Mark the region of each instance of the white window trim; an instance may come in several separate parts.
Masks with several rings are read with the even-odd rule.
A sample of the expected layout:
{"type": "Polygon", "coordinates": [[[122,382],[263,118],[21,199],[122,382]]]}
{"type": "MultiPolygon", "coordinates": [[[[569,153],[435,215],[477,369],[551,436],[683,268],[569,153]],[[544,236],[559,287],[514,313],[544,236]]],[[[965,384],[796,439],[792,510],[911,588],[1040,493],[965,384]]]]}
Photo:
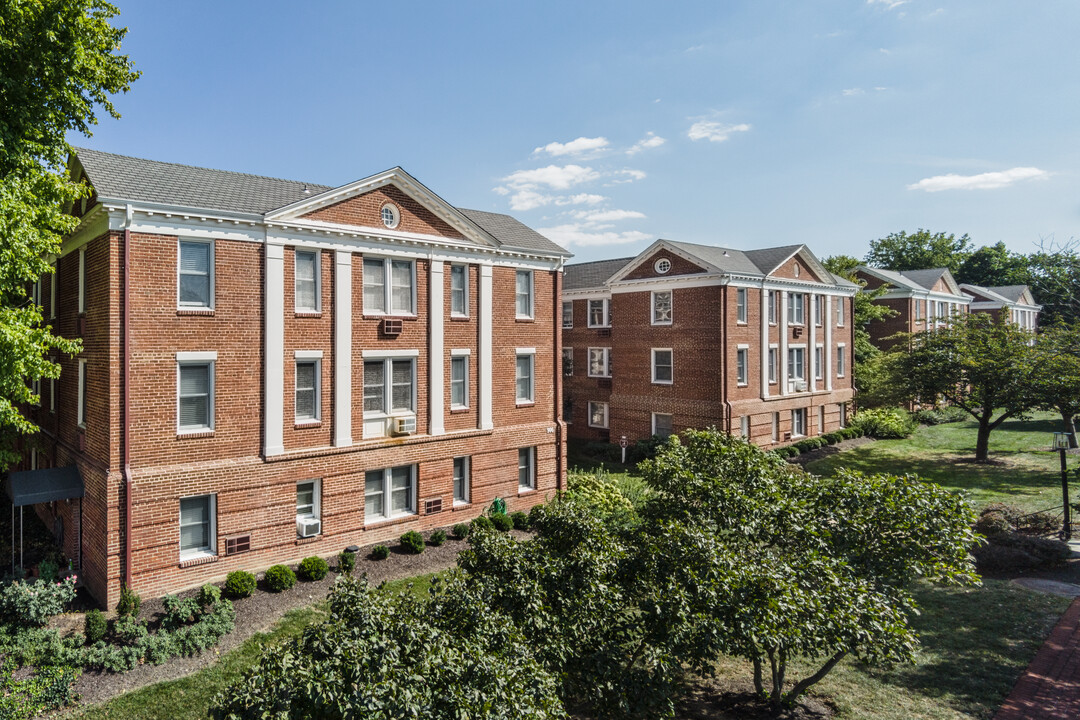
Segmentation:
{"type": "Polygon", "coordinates": [[[747,344],[738,344],[736,347],[736,371],[737,387],[744,387],[748,386],[749,372],[749,352],[750,346],[747,344]],[[744,377],[741,379],[738,378],[738,357],[741,353],[744,359],[743,364],[743,369],[744,377]]]}
{"type": "Polygon", "coordinates": [[[451,402],[450,406],[452,410],[461,410],[469,408],[469,385],[470,363],[469,359],[471,354],[469,349],[455,349],[451,351],[451,361],[449,369],[449,380],[448,385],[450,389],[451,402]],[[463,390],[464,404],[453,404],[453,360],[461,360],[464,366],[463,381],[463,390]]]}
{"type": "Polygon", "coordinates": [[[651,415],[651,423],[652,435],[655,436],[657,435],[657,417],[660,416],[668,417],[672,419],[671,425],[672,429],[671,434],[675,434],[674,431],[673,414],[669,413],[659,413],[653,412],[651,415]]]}
{"type": "Polygon", "coordinates": [[[87,362],[84,358],[78,361],[77,416],[77,424],[79,428],[85,429],[86,425],[86,406],[87,384],[86,372],[87,368],[87,362]]]}
{"type": "Polygon", "coordinates": [[[561,305],[562,309],[561,325],[562,329],[571,329],[574,327],[573,318],[573,300],[564,300],[561,305]],[[570,311],[567,315],[566,308],[568,304],[570,311]]]}
{"type": "Polygon", "coordinates": [[[748,292],[747,288],[736,288],[736,319],[738,325],[745,325],[748,321],[748,292]]]}
{"type": "Polygon", "coordinates": [[[816,434],[820,435],[824,433],[825,421],[825,405],[819,405],[818,407],[816,420],[818,425],[816,434]]]}
{"type": "Polygon", "coordinates": [[[767,361],[768,384],[778,384],[778,380],[780,369],[780,363],[779,348],[778,344],[769,344],[768,347],[769,354],[766,359],[767,361]],[[768,362],[770,356],[774,360],[770,367],[768,362]]]}
{"type": "Polygon", "coordinates": [[[78,288],[77,311],[80,315],[86,313],[86,247],[78,249],[78,288]]]}
{"type": "Polygon", "coordinates": [[[365,255],[361,262],[361,301],[364,305],[363,314],[368,316],[391,317],[417,317],[417,287],[416,264],[415,260],[411,258],[376,256],[365,255]],[[363,271],[363,261],[381,261],[383,265],[383,278],[384,310],[369,309],[364,302],[363,271]],[[408,262],[410,266],[411,311],[394,311],[393,305],[392,262],[408,262]]]}
{"type": "Polygon", "coordinates": [[[786,309],[788,321],[788,325],[797,326],[805,326],[806,322],[806,304],[805,299],[808,294],[801,292],[789,292],[787,296],[787,307],[786,309]],[[795,320],[795,308],[801,307],[801,319],[795,320]],[[798,307],[794,302],[795,297],[801,298],[798,307]]]}
{"type": "Polygon", "coordinates": [[[518,448],[518,492],[526,492],[535,491],[537,487],[537,469],[536,446],[532,446],[525,448],[518,448]],[[521,455],[522,451],[528,452],[527,465],[528,484],[523,484],[520,482],[521,460],[521,455]]]}
{"type": "Polygon", "coordinates": [[[321,519],[321,479],[316,478],[301,480],[296,482],[296,490],[298,494],[299,484],[314,483],[313,496],[313,514],[310,516],[302,515],[297,511],[296,516],[297,520],[306,519],[321,519]]]}
{"type": "Polygon", "coordinates": [[[778,324],[778,311],[777,307],[779,303],[779,291],[770,289],[765,291],[768,293],[766,311],[768,314],[768,323],[770,326],[774,326],[778,324]]]}
{"type": "Polygon", "coordinates": [[[745,439],[749,440],[751,427],[750,426],[750,416],[745,415],[740,418],[740,435],[745,439]]]}
{"type": "Polygon", "coordinates": [[[652,348],[650,356],[651,362],[651,376],[652,384],[663,385],[673,385],[674,375],[674,354],[672,348],[652,348]],[[672,380],[658,380],[656,373],[657,366],[656,357],[657,352],[669,352],[671,361],[670,365],[672,380]]]}
{"type": "Polygon", "coordinates": [[[215,400],[217,351],[207,352],[176,352],[176,426],[178,435],[213,432],[215,427],[215,400]],[[208,365],[208,422],[207,426],[193,427],[185,427],[180,424],[180,397],[181,369],[182,365],[208,365]]]}
{"type": "Polygon", "coordinates": [[[299,313],[321,313],[322,306],[321,293],[321,276],[322,254],[321,250],[308,250],[294,249],[294,312],[299,313]],[[314,307],[302,307],[297,302],[297,294],[296,290],[297,274],[296,270],[297,262],[297,258],[301,255],[310,255],[314,257],[314,307]]]}
{"type": "Polygon", "coordinates": [[[824,380],[825,376],[825,358],[824,345],[820,343],[815,344],[814,365],[814,370],[813,374],[815,380],[824,380]]]}
{"type": "Polygon", "coordinates": [[[468,318],[470,309],[469,296],[469,265],[460,263],[451,263],[450,268],[447,274],[447,282],[449,283],[450,297],[450,313],[451,317],[460,318],[468,318]],[[454,269],[461,268],[463,280],[463,311],[460,312],[453,309],[453,279],[454,269]]]}
{"type": "Polygon", "coordinates": [[[456,506],[462,506],[470,504],[471,500],[471,456],[459,456],[453,458],[452,467],[452,485],[454,484],[453,470],[453,466],[458,460],[462,460],[464,477],[463,488],[463,498],[458,498],[456,494],[456,488],[452,487],[453,503],[456,506]]]}
{"type": "Polygon", "coordinates": [[[518,268],[515,274],[515,292],[514,299],[515,319],[530,320],[535,318],[535,279],[533,270],[529,269],[522,269],[518,268]],[[528,277],[528,299],[529,303],[528,314],[523,315],[518,312],[517,303],[517,277],[525,272],[528,277]]]}
{"type": "Polygon", "coordinates": [[[321,391],[322,351],[296,351],[294,359],[294,421],[298,424],[321,422],[321,391]],[[297,366],[302,363],[314,363],[314,398],[313,417],[301,417],[296,414],[296,402],[295,397],[297,389],[296,378],[297,366]]]}
{"type": "MultiPolygon", "coordinates": [[[[397,351],[364,351],[363,356],[363,363],[380,361],[384,363],[383,376],[383,386],[384,408],[388,402],[391,406],[389,410],[371,411],[364,410],[362,414],[365,420],[372,419],[402,416],[415,416],[417,405],[417,364],[418,351],[412,350],[401,350],[397,351]],[[392,371],[392,360],[412,359],[412,396],[411,401],[412,409],[408,411],[395,411],[392,407],[392,394],[393,390],[392,371]]],[[[361,386],[361,403],[363,403],[363,390],[361,386]]]]}
{"type": "Polygon", "coordinates": [[[55,414],[56,410],[56,394],[57,382],[56,378],[49,378],[50,402],[50,412],[55,414]]]}
{"type": "Polygon", "coordinates": [[[609,405],[607,402],[595,401],[588,401],[588,423],[589,427],[605,429],[609,429],[609,405]],[[603,406],[604,424],[595,424],[593,421],[593,406],[603,406]]]}
{"type": "Polygon", "coordinates": [[[812,294],[813,302],[812,301],[814,317],[813,322],[815,327],[822,327],[824,322],[825,306],[825,300],[824,295],[816,294],[812,294]]]}
{"type": "Polygon", "coordinates": [[[845,323],[845,296],[836,296],[837,321],[836,326],[839,327],[844,327],[845,323]]]}
{"type": "Polygon", "coordinates": [[[779,412],[773,412],[771,420],[771,436],[772,442],[779,442],[780,438],[780,416],[779,412]]]}
{"type": "Polygon", "coordinates": [[[651,325],[658,326],[669,326],[673,324],[673,290],[663,290],[661,291],[652,291],[650,294],[650,315],[651,325]],[[669,295],[669,319],[665,320],[656,320],[656,295],[662,293],[669,295]]]}
{"type": "Polygon", "coordinates": [[[792,344],[787,346],[788,357],[786,358],[787,362],[787,376],[786,381],[788,382],[789,392],[797,392],[791,388],[793,382],[809,383],[807,376],[807,344],[792,344]],[[796,363],[792,362],[792,355],[794,351],[802,351],[802,376],[797,376],[793,374],[795,369],[796,363]]]}
{"type": "Polygon", "coordinates": [[[57,295],[58,263],[54,262],[52,266],[53,271],[50,277],[50,298],[49,319],[52,320],[56,319],[57,315],[57,295]]]}
{"type": "Polygon", "coordinates": [[[587,328],[611,328],[610,298],[591,298],[586,301],[587,321],[587,328]],[[604,324],[592,324],[591,303],[601,301],[603,310],[602,312],[604,324]]]}
{"type": "Polygon", "coordinates": [[[178,534],[179,534],[182,512],[179,507],[183,500],[195,498],[209,497],[209,526],[208,538],[210,543],[209,547],[192,550],[179,550],[179,559],[183,561],[217,556],[217,494],[210,494],[190,495],[181,497],[178,506],[178,534]]]}
{"type": "Polygon", "coordinates": [[[389,467],[380,469],[376,468],[364,473],[364,495],[365,499],[364,520],[365,527],[373,526],[392,521],[398,518],[417,515],[418,500],[417,495],[418,483],[417,479],[418,471],[416,463],[410,465],[389,467]],[[395,514],[386,514],[390,509],[392,502],[392,470],[399,467],[409,467],[411,490],[410,494],[412,503],[411,508],[395,514]],[[367,472],[375,472],[380,471],[383,476],[383,486],[382,491],[384,514],[375,518],[369,518],[367,514],[366,499],[366,492],[367,472]]]}
{"type": "Polygon", "coordinates": [[[611,369],[611,362],[610,357],[611,351],[611,347],[589,347],[587,358],[587,377],[597,377],[608,378],[612,376],[611,369]],[[603,365],[606,373],[602,375],[593,374],[591,358],[594,350],[603,351],[604,355],[604,360],[603,365]]]}
{"type": "Polygon", "coordinates": [[[517,348],[515,355],[515,394],[516,404],[519,406],[535,404],[536,390],[536,365],[535,360],[536,348],[517,348]],[[528,398],[524,398],[518,395],[517,361],[523,357],[528,357],[530,365],[529,390],[528,398]]]}
{"type": "MultiPolygon", "coordinates": [[[[180,237],[177,242],[177,257],[176,270],[177,292],[176,296],[177,308],[181,310],[215,310],[216,289],[216,248],[214,240],[209,240],[200,238],[180,237]],[[184,243],[209,245],[209,303],[205,304],[185,303],[180,302],[181,246],[184,243]]],[[[84,306],[81,299],[80,307],[84,306]]],[[[85,311],[80,308],[80,312],[85,311]]]]}
{"type": "Polygon", "coordinates": [[[837,364],[838,364],[836,377],[840,378],[846,376],[847,364],[848,360],[846,350],[846,343],[837,343],[837,364]],[[842,361],[843,366],[840,367],[842,361]]]}
{"type": "Polygon", "coordinates": [[[791,436],[793,439],[797,437],[807,437],[807,419],[806,408],[794,408],[791,412],[791,436]],[[797,433],[795,427],[795,418],[798,414],[802,419],[802,432],[797,433]]]}

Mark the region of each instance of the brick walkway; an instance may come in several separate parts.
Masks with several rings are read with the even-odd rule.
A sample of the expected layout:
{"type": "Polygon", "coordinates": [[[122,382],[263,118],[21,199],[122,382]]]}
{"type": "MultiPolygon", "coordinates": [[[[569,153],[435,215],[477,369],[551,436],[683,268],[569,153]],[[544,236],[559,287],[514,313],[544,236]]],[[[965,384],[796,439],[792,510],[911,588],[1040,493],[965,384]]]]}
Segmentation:
{"type": "Polygon", "coordinates": [[[1080,717],[1080,598],[1076,598],[1066,611],[1017,683],[993,720],[1075,720],[1080,717]]]}

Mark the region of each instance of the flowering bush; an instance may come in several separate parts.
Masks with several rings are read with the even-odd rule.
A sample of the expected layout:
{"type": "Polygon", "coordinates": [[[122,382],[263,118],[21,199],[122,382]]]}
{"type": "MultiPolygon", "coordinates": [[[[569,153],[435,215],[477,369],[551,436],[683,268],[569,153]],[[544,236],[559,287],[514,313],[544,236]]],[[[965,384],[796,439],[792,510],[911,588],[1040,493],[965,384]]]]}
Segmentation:
{"type": "Polygon", "coordinates": [[[12,624],[43,626],[50,616],[63,612],[67,603],[74,599],[76,593],[75,589],[76,577],[70,576],[58,582],[38,581],[16,581],[11,583],[0,585],[0,618],[12,624]]]}

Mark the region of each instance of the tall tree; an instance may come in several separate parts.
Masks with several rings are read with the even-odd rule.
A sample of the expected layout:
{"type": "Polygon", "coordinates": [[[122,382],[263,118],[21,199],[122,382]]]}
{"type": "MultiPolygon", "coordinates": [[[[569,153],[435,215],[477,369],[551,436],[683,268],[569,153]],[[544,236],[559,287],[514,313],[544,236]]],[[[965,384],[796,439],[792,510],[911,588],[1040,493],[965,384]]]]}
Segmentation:
{"type": "Polygon", "coordinates": [[[1003,320],[993,320],[987,313],[970,313],[952,318],[950,327],[907,335],[904,342],[898,343],[894,363],[894,382],[905,389],[910,399],[930,403],[940,398],[970,414],[979,423],[975,462],[988,463],[989,433],[1007,419],[1021,416],[1036,405],[1033,382],[1037,372],[1032,333],[1003,320]]]}
{"type": "Polygon", "coordinates": [[[37,430],[19,408],[40,399],[30,390],[30,381],[59,376],[59,367],[44,358],[52,349],[74,355],[81,345],[56,336],[51,327],[43,325],[41,310],[28,291],[29,286],[51,270],[50,259],[59,253],[61,238],[75,227],[77,220],[65,212],[72,202],[85,194],[87,188],[72,181],[63,167],[71,150],[64,137],[69,130],[89,136],[98,107],[119,118],[108,96],[128,89],[138,75],[127,56],[118,54],[126,29],[112,27],[109,21],[119,13],[113,5],[97,0],[0,0],[0,157],[0,470],[18,459],[13,449],[16,436],[37,430]]]}
{"type": "Polygon", "coordinates": [[[981,247],[965,259],[955,274],[958,283],[967,283],[987,287],[1029,284],[1028,262],[1024,255],[1009,251],[1002,241],[993,245],[981,247]]]}
{"type": "Polygon", "coordinates": [[[972,242],[967,234],[957,238],[954,234],[934,233],[924,229],[919,229],[910,235],[905,231],[890,234],[885,237],[871,241],[870,249],[865,258],[866,264],[874,267],[901,271],[943,267],[948,268],[955,276],[963,263],[972,252],[972,242]]]}
{"type": "Polygon", "coordinates": [[[1028,276],[1026,283],[1030,286],[1035,300],[1043,306],[1039,320],[1041,324],[1051,324],[1059,321],[1069,324],[1080,322],[1080,240],[1072,239],[1064,243],[1043,242],[1038,251],[1027,256],[1028,276]]]}
{"type": "Polygon", "coordinates": [[[1080,324],[1057,324],[1043,329],[1037,338],[1036,349],[1038,371],[1034,380],[1036,394],[1039,407],[1046,410],[1056,411],[1061,415],[1064,431],[1070,434],[1070,447],[1077,448],[1075,417],[1080,414],[1080,324]]]}

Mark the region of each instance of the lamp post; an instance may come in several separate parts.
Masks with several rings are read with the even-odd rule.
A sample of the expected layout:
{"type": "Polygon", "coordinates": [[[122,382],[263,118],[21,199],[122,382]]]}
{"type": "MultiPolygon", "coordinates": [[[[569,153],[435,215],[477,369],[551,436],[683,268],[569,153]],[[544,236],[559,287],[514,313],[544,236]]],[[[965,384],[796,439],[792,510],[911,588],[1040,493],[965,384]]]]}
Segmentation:
{"type": "Polygon", "coordinates": [[[1053,449],[1058,450],[1060,458],[1060,467],[1064,512],[1063,539],[1067,541],[1071,539],[1071,519],[1066,462],[1066,451],[1069,447],[1070,443],[1070,434],[1063,432],[1054,432],[1053,449]]]}

